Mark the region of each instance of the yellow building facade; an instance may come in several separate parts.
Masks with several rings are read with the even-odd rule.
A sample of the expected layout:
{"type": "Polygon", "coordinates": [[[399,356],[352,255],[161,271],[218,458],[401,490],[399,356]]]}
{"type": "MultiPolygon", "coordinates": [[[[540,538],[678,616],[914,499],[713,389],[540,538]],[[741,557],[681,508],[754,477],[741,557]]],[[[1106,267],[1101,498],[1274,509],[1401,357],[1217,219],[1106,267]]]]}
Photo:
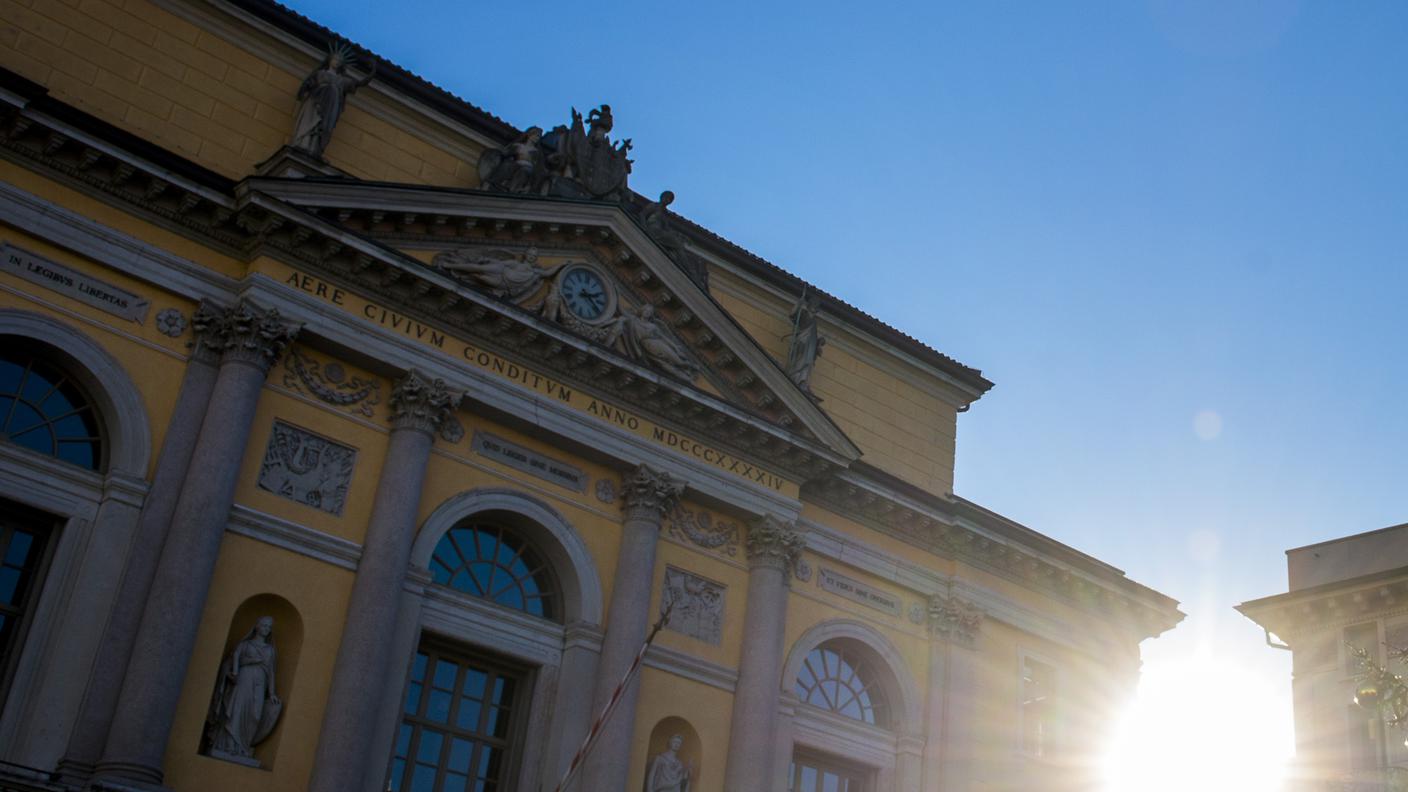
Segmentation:
{"type": "Polygon", "coordinates": [[[552,790],[568,775],[571,789],[673,792],[1091,789],[1105,729],[1137,680],[1140,643],[1179,621],[1176,603],[1109,566],[952,493],[957,418],[992,385],[983,376],[681,217],[626,187],[630,164],[606,105],[522,131],[267,0],[8,0],[0,5],[0,602],[0,778],[17,789],[552,790]]]}

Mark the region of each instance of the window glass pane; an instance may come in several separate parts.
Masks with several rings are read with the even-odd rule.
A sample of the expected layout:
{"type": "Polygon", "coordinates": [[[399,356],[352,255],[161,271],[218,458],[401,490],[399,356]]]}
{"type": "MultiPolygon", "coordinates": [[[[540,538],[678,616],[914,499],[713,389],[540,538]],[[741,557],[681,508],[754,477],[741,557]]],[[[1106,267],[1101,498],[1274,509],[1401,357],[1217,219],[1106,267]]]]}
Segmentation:
{"type": "Polygon", "coordinates": [[[414,768],[410,786],[411,792],[434,792],[434,785],[437,769],[433,767],[417,764],[414,768]]]}
{"type": "Polygon", "coordinates": [[[885,708],[870,665],[859,656],[852,655],[848,650],[829,645],[824,645],[813,650],[804,661],[802,669],[794,682],[794,690],[803,702],[867,723],[885,725],[885,708]]]}
{"type": "Polygon", "coordinates": [[[426,709],[425,717],[439,723],[443,723],[448,720],[452,695],[448,692],[432,689],[430,693],[426,709]]]}
{"type": "Polygon", "coordinates": [[[90,401],[74,383],[33,353],[25,354],[14,346],[14,338],[0,339],[0,438],[45,455],[56,456],[67,462],[91,469],[97,469],[100,458],[98,443],[98,424],[90,401]],[[65,439],[84,441],[76,443],[60,443],[65,439]]]}
{"type": "Polygon", "coordinates": [[[418,762],[423,762],[438,765],[443,744],[443,735],[438,732],[428,729],[423,729],[421,735],[420,742],[417,748],[416,757],[418,762]]]}
{"type": "Polygon", "coordinates": [[[0,567],[0,604],[9,605],[16,604],[16,598],[20,576],[20,569],[11,567],[0,567]]]}
{"type": "Polygon", "coordinates": [[[469,698],[462,698],[456,717],[456,727],[468,730],[475,730],[479,728],[479,722],[482,709],[480,701],[469,698]]]}
{"type": "Polygon", "coordinates": [[[447,765],[449,769],[463,773],[468,773],[473,745],[469,741],[453,737],[449,759],[447,765]]]}
{"type": "Polygon", "coordinates": [[[482,699],[484,695],[485,685],[488,677],[486,673],[477,669],[471,668],[467,668],[463,685],[463,690],[464,694],[477,699],[482,699]]]}
{"type": "Polygon", "coordinates": [[[433,581],[470,595],[487,598],[507,607],[550,618],[554,617],[553,597],[548,574],[537,553],[513,532],[498,526],[486,525],[470,525],[453,528],[440,540],[433,555],[430,568],[433,581]]]}
{"type": "Polygon", "coordinates": [[[463,792],[466,788],[467,776],[451,773],[446,776],[446,780],[442,787],[443,792],[463,792]]]}
{"type": "Polygon", "coordinates": [[[420,683],[413,682],[408,685],[405,706],[403,711],[407,714],[418,714],[422,687],[420,683]]]}

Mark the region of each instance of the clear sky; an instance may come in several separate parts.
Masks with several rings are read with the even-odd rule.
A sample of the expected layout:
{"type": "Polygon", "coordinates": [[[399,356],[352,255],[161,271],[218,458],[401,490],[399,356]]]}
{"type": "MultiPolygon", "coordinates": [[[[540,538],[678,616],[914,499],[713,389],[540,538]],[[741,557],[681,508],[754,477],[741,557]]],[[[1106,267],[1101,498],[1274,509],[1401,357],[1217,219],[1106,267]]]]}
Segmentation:
{"type": "MultiPolygon", "coordinates": [[[[1408,173],[1408,4],[1233,0],[1046,2],[493,4],[296,0],[303,13],[520,127],[566,123],[569,108],[612,103],[618,136],[635,139],[633,186],[645,194],[674,189],[678,211],[978,369],[998,385],[959,420],[957,492],[1122,568],[1133,578],[1181,600],[1189,618],[1176,631],[1144,645],[1147,680],[1182,674],[1197,657],[1219,677],[1267,687],[1228,702],[1226,685],[1207,684],[1204,697],[1160,706],[1215,707],[1235,715],[1238,730],[1289,743],[1289,664],[1232,605],[1286,590],[1284,549],[1408,520],[1408,376],[1404,364],[1408,173]]],[[[1213,730],[1160,745],[1166,755],[1193,756],[1223,735],[1213,730]]]]}

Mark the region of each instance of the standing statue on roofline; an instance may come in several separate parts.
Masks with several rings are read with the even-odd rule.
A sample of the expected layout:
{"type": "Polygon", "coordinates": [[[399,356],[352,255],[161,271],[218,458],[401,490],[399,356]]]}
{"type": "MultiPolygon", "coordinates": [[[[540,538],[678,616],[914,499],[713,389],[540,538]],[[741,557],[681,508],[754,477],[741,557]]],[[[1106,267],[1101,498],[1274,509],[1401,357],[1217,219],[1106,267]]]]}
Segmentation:
{"type": "Polygon", "coordinates": [[[375,63],[365,77],[357,78],[348,74],[348,69],[356,64],[353,52],[345,45],[330,45],[329,54],[312,73],[308,75],[300,86],[297,95],[298,103],[291,146],[321,158],[330,141],[332,133],[345,107],[346,97],[371,81],[376,73],[375,63]]]}

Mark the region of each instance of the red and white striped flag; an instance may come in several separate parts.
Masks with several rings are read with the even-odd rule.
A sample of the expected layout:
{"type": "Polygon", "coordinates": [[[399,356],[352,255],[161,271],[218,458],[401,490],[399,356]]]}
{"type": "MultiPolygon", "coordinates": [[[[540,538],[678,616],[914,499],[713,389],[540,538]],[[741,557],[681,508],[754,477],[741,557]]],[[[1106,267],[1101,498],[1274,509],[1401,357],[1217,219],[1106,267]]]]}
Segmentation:
{"type": "Polygon", "coordinates": [[[562,792],[572,779],[599,736],[601,731],[622,697],[629,683],[638,670],[647,651],[658,633],[667,624],[674,602],[666,602],[666,607],[660,618],[653,626],[630,666],[625,673],[600,714],[590,728],[583,743],[572,759],[566,772],[553,792],[562,792]]]}

